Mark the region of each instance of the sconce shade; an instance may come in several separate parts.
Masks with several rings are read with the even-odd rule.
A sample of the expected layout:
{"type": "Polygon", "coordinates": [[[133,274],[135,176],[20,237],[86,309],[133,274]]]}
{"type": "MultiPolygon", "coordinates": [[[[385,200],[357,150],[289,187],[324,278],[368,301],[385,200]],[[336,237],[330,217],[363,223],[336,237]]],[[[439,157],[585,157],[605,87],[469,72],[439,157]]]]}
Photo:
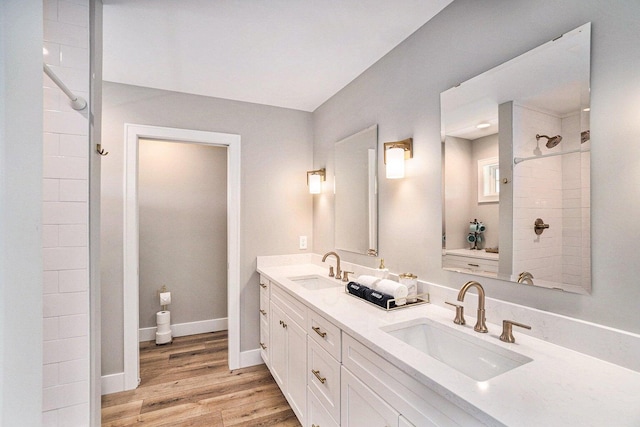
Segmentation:
{"type": "Polygon", "coordinates": [[[311,171],[307,171],[307,184],[309,188],[309,194],[320,194],[322,191],[322,181],[326,181],[326,169],[322,168],[322,169],[311,171]]]}
{"type": "Polygon", "coordinates": [[[386,178],[390,179],[394,179],[403,178],[405,173],[404,156],[404,149],[400,148],[391,148],[386,151],[387,162],[386,167],[386,178]]]}
{"type": "Polygon", "coordinates": [[[384,161],[386,165],[386,178],[391,179],[396,179],[403,178],[405,173],[405,159],[413,158],[412,145],[412,138],[401,141],[384,143],[384,161]]]}

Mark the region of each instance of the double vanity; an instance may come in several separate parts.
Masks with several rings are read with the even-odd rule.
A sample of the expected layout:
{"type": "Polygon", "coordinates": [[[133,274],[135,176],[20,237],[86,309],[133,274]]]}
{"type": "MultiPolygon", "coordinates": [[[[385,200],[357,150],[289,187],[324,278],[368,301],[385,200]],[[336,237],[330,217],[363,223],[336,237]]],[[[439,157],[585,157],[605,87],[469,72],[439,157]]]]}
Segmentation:
{"type": "MultiPolygon", "coordinates": [[[[481,286],[469,285],[460,292],[465,302],[456,301],[455,293],[446,302],[466,307],[466,324],[455,324],[456,312],[441,301],[388,311],[355,298],[345,292],[346,283],[328,276],[330,258],[324,264],[317,255],[257,257],[260,276],[260,341],[262,357],[302,425],[311,427],[400,426],[565,426],[640,425],[640,373],[527,335],[524,329],[511,330],[511,325],[502,325],[502,320],[517,321],[521,319],[499,319],[488,309],[487,333],[474,332],[474,323],[484,320],[484,297],[481,286]]],[[[371,269],[352,264],[345,267],[354,272],[352,278],[371,273],[371,269]]],[[[431,284],[421,283],[422,291],[430,291],[431,284]]]]}

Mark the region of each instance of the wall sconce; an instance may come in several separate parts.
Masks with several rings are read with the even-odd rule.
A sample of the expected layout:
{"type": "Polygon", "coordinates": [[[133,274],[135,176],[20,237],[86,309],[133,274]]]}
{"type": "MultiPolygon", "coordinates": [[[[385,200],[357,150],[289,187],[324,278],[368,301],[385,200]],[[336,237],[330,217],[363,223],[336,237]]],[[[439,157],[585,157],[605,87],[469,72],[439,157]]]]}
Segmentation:
{"type": "Polygon", "coordinates": [[[307,171],[307,184],[309,188],[309,194],[320,194],[322,190],[322,181],[326,181],[326,169],[322,167],[322,169],[310,171],[307,171]]]}
{"type": "Polygon", "coordinates": [[[405,160],[413,157],[412,144],[412,137],[404,140],[395,142],[388,142],[384,143],[384,162],[386,165],[386,178],[391,179],[403,178],[404,176],[405,165],[404,164],[405,160]]]}

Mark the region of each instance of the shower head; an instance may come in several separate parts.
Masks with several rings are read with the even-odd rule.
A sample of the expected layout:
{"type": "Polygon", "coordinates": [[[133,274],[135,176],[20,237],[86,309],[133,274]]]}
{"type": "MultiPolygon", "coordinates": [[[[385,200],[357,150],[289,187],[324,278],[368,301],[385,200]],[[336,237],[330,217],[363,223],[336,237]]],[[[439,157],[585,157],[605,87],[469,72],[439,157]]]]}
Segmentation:
{"type": "Polygon", "coordinates": [[[559,144],[562,140],[562,136],[558,135],[551,137],[550,137],[546,135],[541,135],[537,134],[536,136],[536,140],[538,140],[541,138],[545,138],[547,139],[546,146],[548,148],[553,148],[559,144]]]}

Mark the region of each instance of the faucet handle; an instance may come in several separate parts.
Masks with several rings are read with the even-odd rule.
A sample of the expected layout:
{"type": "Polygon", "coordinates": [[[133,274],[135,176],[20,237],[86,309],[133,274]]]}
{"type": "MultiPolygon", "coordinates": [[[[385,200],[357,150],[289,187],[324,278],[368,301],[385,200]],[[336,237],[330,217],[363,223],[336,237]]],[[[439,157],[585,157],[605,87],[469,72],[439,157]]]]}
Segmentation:
{"type": "Polygon", "coordinates": [[[342,272],[343,274],[342,281],[345,282],[349,282],[349,279],[348,274],[355,274],[355,273],[351,271],[347,271],[343,270],[342,272]]]}
{"type": "Polygon", "coordinates": [[[330,266],[329,268],[329,272],[328,276],[330,277],[334,277],[334,270],[333,266],[330,266]]]}
{"type": "Polygon", "coordinates": [[[453,322],[460,325],[465,325],[466,323],[464,316],[464,307],[461,305],[456,304],[446,301],[444,302],[447,304],[453,306],[456,308],[456,313],[455,318],[453,322]]]}
{"type": "Polygon", "coordinates": [[[516,326],[531,330],[531,326],[519,323],[514,321],[508,320],[503,320],[503,330],[499,340],[509,343],[515,343],[515,339],[512,332],[512,326],[516,326]]]}

